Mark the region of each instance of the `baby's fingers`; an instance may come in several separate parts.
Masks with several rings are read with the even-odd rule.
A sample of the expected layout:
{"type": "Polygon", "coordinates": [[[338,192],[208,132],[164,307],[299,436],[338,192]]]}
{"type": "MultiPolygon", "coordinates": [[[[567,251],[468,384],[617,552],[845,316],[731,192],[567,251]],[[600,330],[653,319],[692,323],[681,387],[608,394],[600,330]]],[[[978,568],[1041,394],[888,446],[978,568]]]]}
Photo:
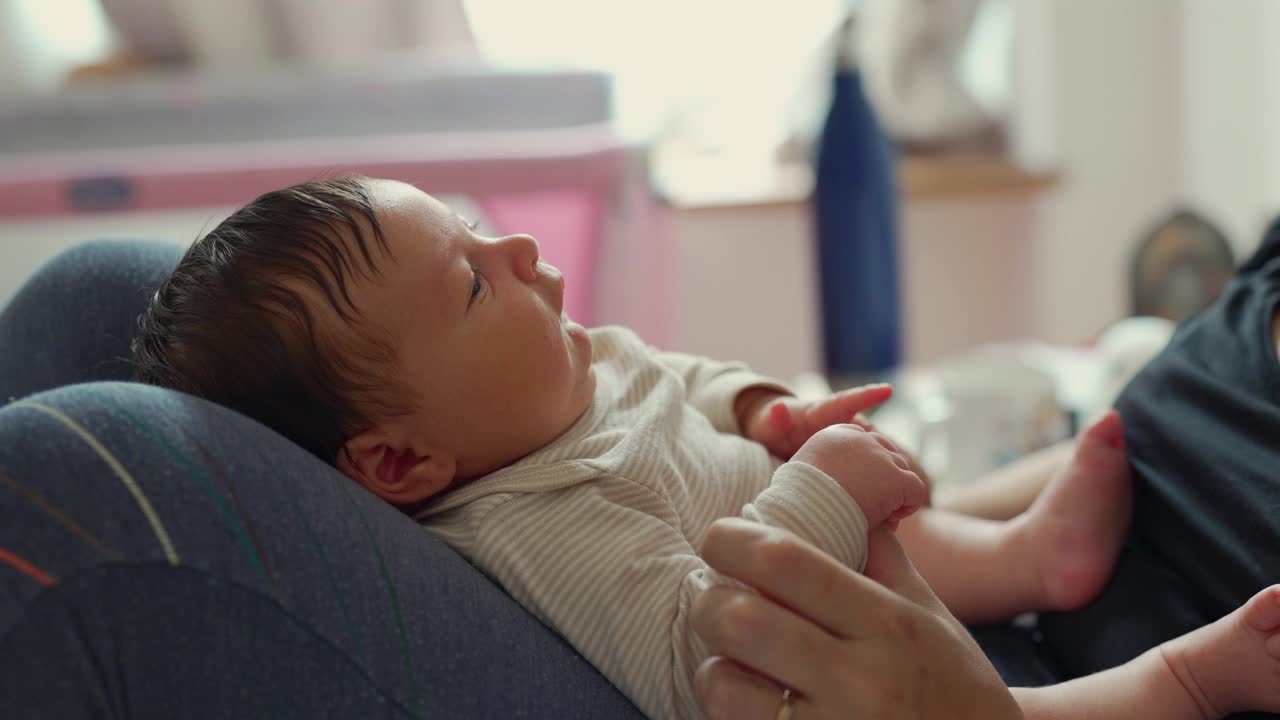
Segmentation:
{"type": "Polygon", "coordinates": [[[778,437],[785,437],[791,433],[793,426],[793,420],[790,408],[784,400],[777,400],[769,408],[767,416],[767,424],[771,435],[778,437]]]}
{"type": "Polygon", "coordinates": [[[864,413],[857,413],[849,422],[849,423],[857,426],[868,432],[876,432],[876,427],[864,413]]]}
{"type": "Polygon", "coordinates": [[[811,406],[809,413],[811,422],[815,424],[815,430],[835,424],[848,423],[853,418],[889,400],[893,393],[892,385],[878,384],[858,387],[840,392],[827,399],[816,402],[811,406]]]}

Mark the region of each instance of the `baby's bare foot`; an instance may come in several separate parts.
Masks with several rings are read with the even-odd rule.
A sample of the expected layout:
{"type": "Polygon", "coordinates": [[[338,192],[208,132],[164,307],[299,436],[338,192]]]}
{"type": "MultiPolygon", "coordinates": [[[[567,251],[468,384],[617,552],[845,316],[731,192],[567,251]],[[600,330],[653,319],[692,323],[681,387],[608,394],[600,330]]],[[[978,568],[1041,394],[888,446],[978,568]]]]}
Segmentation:
{"type": "Polygon", "coordinates": [[[1195,702],[1204,718],[1220,718],[1232,713],[1244,711],[1280,712],[1280,585],[1273,585],[1258,593],[1230,615],[1161,646],[1159,651],[1174,674],[1195,702]]]}
{"type": "Polygon", "coordinates": [[[1020,520],[1028,561],[1036,567],[1043,594],[1041,609],[1068,610],[1082,606],[1096,597],[1108,582],[1131,519],[1133,490],[1124,443],[1123,422],[1114,409],[1082,433],[1070,463],[1059,472],[1020,520]]]}

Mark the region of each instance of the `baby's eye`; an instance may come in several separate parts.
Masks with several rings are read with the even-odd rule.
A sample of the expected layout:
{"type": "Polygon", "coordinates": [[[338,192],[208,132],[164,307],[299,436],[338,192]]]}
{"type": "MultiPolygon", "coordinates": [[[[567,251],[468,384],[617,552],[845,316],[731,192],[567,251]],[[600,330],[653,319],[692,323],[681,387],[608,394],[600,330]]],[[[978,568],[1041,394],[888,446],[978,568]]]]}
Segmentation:
{"type": "Polygon", "coordinates": [[[481,291],[483,279],[481,275],[473,269],[473,281],[470,292],[469,303],[475,299],[481,291]]]}

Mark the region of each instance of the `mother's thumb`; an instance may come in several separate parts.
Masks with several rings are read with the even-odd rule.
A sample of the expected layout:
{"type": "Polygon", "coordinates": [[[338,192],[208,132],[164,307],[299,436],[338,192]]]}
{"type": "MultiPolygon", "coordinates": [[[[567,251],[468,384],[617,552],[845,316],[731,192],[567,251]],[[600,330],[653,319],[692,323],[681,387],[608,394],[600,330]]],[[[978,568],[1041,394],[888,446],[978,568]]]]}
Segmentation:
{"type": "Polygon", "coordinates": [[[911,563],[896,536],[887,526],[880,526],[869,533],[868,556],[864,574],[889,589],[918,605],[937,613],[947,613],[944,606],[911,563]]]}

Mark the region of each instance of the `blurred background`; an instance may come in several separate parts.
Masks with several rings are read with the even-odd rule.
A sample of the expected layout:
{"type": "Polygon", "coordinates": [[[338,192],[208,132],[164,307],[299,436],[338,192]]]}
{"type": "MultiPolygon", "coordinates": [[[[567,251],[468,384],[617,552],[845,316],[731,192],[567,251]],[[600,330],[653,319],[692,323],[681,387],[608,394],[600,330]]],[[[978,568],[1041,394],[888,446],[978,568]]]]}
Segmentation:
{"type": "MultiPolygon", "coordinates": [[[[865,378],[962,377],[963,387],[1015,386],[1025,402],[984,427],[1036,426],[1040,434],[972,461],[990,465],[1068,432],[1073,421],[1108,401],[1082,389],[1116,382],[1177,323],[1208,304],[1280,206],[1280,3],[1265,0],[464,0],[0,0],[0,304],[45,259],[85,239],[127,237],[189,243],[236,207],[268,189],[324,175],[351,172],[400,178],[447,198],[491,232],[532,232],[569,279],[569,312],[587,323],[627,323],[656,345],[748,362],[766,374],[843,384],[865,378]],[[1047,375],[1054,406],[1068,419],[1035,420],[1047,375]],[[977,355],[999,380],[960,371],[977,355]],[[1162,318],[1160,322],[1120,323],[1133,316],[1162,318]]],[[[907,412],[919,444],[968,400],[935,382],[907,412]]]]}

